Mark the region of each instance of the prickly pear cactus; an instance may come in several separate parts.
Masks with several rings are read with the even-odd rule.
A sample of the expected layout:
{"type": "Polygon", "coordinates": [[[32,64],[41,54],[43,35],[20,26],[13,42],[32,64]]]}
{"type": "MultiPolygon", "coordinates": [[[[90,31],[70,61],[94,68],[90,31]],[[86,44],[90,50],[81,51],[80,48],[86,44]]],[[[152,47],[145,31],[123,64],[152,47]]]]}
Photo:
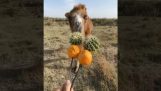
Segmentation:
{"type": "Polygon", "coordinates": [[[84,44],[84,48],[90,51],[97,51],[95,50],[99,49],[100,45],[98,39],[94,36],[90,35],[92,36],[88,36],[85,41],[84,44]]]}
{"type": "Polygon", "coordinates": [[[78,32],[73,32],[75,33],[72,33],[69,39],[69,43],[73,44],[74,45],[78,45],[82,44],[83,38],[82,34],[78,32]]]}

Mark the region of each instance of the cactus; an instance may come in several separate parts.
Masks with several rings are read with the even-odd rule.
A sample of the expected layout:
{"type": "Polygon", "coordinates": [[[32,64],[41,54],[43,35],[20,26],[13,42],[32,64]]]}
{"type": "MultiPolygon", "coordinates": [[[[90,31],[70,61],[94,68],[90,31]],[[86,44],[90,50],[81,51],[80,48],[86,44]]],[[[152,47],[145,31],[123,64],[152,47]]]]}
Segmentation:
{"type": "Polygon", "coordinates": [[[69,43],[71,43],[73,45],[78,45],[82,44],[83,38],[82,34],[78,32],[73,32],[75,33],[72,33],[69,39],[69,43]]]}
{"type": "Polygon", "coordinates": [[[91,35],[87,37],[84,43],[84,48],[90,51],[97,51],[95,50],[99,49],[100,44],[99,43],[98,39],[94,36],[91,35]]]}

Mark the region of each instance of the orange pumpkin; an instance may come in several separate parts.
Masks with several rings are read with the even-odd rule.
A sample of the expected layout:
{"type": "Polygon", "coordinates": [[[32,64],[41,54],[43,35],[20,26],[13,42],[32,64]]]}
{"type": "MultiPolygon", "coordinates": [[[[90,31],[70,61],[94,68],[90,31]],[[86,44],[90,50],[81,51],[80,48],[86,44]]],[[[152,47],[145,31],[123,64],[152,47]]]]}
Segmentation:
{"type": "Polygon", "coordinates": [[[74,58],[78,57],[79,53],[80,53],[80,49],[79,46],[75,45],[72,45],[68,48],[67,53],[69,57],[70,58],[74,58]]]}
{"type": "Polygon", "coordinates": [[[90,65],[92,61],[92,56],[91,52],[87,50],[83,50],[80,54],[78,58],[80,63],[80,64],[85,65],[90,65]]]}

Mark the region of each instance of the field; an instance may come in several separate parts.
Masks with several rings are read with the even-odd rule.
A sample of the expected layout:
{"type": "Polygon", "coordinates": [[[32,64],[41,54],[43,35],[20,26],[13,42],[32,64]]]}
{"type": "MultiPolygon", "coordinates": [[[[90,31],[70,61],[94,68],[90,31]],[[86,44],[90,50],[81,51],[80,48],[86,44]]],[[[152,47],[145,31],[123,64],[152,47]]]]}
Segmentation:
{"type": "Polygon", "coordinates": [[[161,33],[160,29],[161,23],[161,19],[160,17],[136,16],[120,16],[119,20],[118,43],[119,44],[118,48],[119,54],[118,71],[119,79],[118,83],[119,85],[119,89],[122,91],[161,91],[161,60],[161,33]]]}
{"type": "Polygon", "coordinates": [[[41,19],[36,19],[29,17],[13,17],[3,16],[3,19],[1,19],[0,23],[4,25],[0,25],[1,29],[0,34],[0,66],[0,90],[3,91],[34,91],[38,90],[41,91],[42,87],[43,74],[43,65],[42,63],[43,59],[42,52],[43,54],[42,47],[42,32],[40,28],[42,25],[38,22],[41,22],[41,19]]]}
{"type": "Polygon", "coordinates": [[[43,35],[42,26],[42,16],[38,16],[41,12],[41,5],[29,7],[32,5],[39,3],[39,1],[37,2],[32,3],[31,4],[29,0],[26,0],[22,2],[19,0],[10,1],[8,0],[1,0],[0,2],[1,6],[0,15],[1,19],[0,24],[0,91],[42,91],[43,85],[43,56],[42,33],[43,35]],[[31,12],[36,12],[36,14],[35,15],[31,12]]]}
{"type": "MultiPolygon", "coordinates": [[[[91,66],[86,68],[83,68],[80,73],[81,73],[76,81],[75,86],[75,91],[116,91],[117,89],[117,20],[113,19],[93,19],[94,27],[94,29],[92,34],[97,37],[100,40],[101,46],[100,50],[97,53],[93,54],[93,62],[91,66]]],[[[69,72],[70,59],[67,56],[66,51],[70,44],[69,44],[68,40],[70,32],[69,24],[68,24],[67,20],[63,19],[58,19],[46,17],[44,19],[44,87],[45,91],[52,91],[52,90],[61,86],[65,80],[70,79],[69,72]]]]}

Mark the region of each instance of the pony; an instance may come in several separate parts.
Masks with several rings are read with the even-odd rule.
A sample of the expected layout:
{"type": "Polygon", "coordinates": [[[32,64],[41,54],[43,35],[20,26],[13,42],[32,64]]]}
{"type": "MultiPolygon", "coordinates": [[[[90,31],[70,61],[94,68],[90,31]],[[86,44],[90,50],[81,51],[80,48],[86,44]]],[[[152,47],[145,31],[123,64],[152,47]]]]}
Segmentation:
{"type": "Polygon", "coordinates": [[[80,32],[84,35],[87,36],[91,34],[93,29],[93,24],[89,16],[88,17],[86,6],[82,4],[77,4],[79,5],[75,5],[73,9],[69,12],[68,11],[65,15],[67,18],[69,22],[70,26],[71,32],[80,32]]]}
{"type": "MultiPolygon", "coordinates": [[[[88,37],[90,35],[91,35],[93,28],[93,24],[89,16],[88,17],[86,6],[82,4],[77,4],[79,5],[75,5],[73,9],[69,12],[65,13],[65,15],[69,22],[70,28],[72,33],[75,32],[79,32],[83,34],[83,36],[88,37]]],[[[79,67],[79,61],[76,61],[76,67],[74,68],[75,72],[77,72],[79,67]]]]}

